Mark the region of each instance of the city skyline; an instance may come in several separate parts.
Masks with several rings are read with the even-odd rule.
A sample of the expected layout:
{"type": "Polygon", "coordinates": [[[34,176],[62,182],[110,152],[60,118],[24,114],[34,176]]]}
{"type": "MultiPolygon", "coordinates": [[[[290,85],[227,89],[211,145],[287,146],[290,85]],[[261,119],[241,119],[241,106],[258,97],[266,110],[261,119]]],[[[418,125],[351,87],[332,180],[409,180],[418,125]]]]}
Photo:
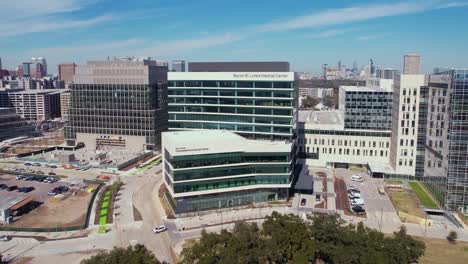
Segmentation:
{"type": "Polygon", "coordinates": [[[188,61],[277,61],[281,60],[290,61],[292,70],[319,73],[322,63],[333,65],[339,60],[350,69],[354,60],[360,67],[374,58],[376,65],[402,70],[402,55],[409,53],[421,54],[421,73],[430,73],[434,67],[463,67],[463,61],[468,59],[468,54],[457,54],[468,42],[468,38],[459,32],[463,32],[463,26],[467,20],[464,15],[468,7],[467,1],[354,1],[350,3],[329,3],[325,1],[297,1],[292,5],[286,1],[272,5],[262,1],[246,4],[205,1],[201,3],[138,1],[129,8],[128,3],[105,0],[80,1],[76,0],[63,1],[49,0],[38,3],[29,0],[19,3],[8,0],[2,4],[9,12],[3,15],[4,26],[0,30],[0,45],[3,68],[13,69],[25,59],[42,56],[48,60],[49,72],[57,74],[57,63],[68,61],[84,64],[87,59],[103,59],[108,56],[150,56],[157,59],[170,60],[182,59],[188,61]],[[456,36],[457,41],[449,43],[453,48],[441,54],[435,49],[456,36]],[[427,43],[428,34],[437,34],[439,38],[433,38],[427,43]]]}

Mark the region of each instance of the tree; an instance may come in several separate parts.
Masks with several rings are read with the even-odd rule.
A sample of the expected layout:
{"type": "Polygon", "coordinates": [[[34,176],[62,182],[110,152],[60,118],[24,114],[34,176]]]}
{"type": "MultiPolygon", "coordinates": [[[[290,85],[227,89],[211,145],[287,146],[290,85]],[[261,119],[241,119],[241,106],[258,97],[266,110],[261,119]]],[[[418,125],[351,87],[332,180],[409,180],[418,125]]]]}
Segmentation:
{"type": "Polygon", "coordinates": [[[447,239],[451,242],[455,242],[457,240],[458,236],[457,232],[453,230],[451,231],[450,231],[447,237],[447,239]]]}
{"type": "Polygon", "coordinates": [[[325,106],[329,107],[330,108],[338,108],[336,107],[337,105],[337,99],[336,97],[331,95],[327,95],[324,99],[324,102],[325,106]]]}
{"type": "Polygon", "coordinates": [[[319,215],[309,216],[307,221],[293,214],[284,215],[274,212],[266,218],[260,230],[256,224],[240,223],[236,225],[232,232],[222,230],[220,234],[208,233],[203,229],[201,238],[192,248],[185,248],[182,252],[182,263],[197,263],[201,264],[222,263],[312,263],[319,261],[326,263],[360,263],[364,264],[383,263],[412,263],[424,254],[425,247],[424,243],[407,235],[404,226],[391,237],[386,237],[379,231],[366,227],[361,223],[354,225],[348,225],[337,215],[319,215]]]}
{"type": "Polygon", "coordinates": [[[302,100],[302,106],[307,109],[314,108],[320,101],[319,99],[314,97],[307,96],[303,99],[302,100]]]}
{"type": "Polygon", "coordinates": [[[126,248],[115,248],[108,252],[102,252],[87,259],[81,261],[81,264],[162,264],[144,245],[138,244],[134,246],[130,246],[126,248]]]}

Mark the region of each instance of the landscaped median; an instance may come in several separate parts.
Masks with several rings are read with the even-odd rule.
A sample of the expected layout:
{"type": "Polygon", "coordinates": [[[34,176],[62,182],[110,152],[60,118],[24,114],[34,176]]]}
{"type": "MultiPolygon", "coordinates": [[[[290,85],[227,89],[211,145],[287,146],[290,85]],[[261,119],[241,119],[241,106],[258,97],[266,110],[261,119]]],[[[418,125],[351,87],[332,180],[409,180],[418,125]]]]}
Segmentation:
{"type": "Polygon", "coordinates": [[[437,209],[438,207],[437,205],[431,197],[429,196],[418,182],[412,181],[413,182],[408,182],[408,183],[424,207],[428,208],[429,209],[437,209]]]}
{"type": "Polygon", "coordinates": [[[117,194],[123,183],[118,181],[110,186],[106,186],[101,193],[97,204],[97,208],[95,218],[95,224],[99,224],[99,233],[106,233],[106,224],[113,223],[113,213],[114,205],[117,194]]]}
{"type": "Polygon", "coordinates": [[[143,171],[156,164],[162,160],[162,156],[161,156],[159,157],[158,157],[154,160],[146,164],[142,167],[137,169],[129,174],[131,176],[132,176],[143,171]]]}

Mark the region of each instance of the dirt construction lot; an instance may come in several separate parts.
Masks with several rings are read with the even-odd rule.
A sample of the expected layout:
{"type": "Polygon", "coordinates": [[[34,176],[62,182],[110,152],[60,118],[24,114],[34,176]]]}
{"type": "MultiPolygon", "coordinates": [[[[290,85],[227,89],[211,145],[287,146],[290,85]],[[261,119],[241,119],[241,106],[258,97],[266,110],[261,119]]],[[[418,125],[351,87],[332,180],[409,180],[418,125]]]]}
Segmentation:
{"type": "MultiPolygon", "coordinates": [[[[85,224],[86,216],[89,202],[92,196],[92,193],[84,192],[79,192],[75,195],[72,195],[70,191],[69,193],[62,197],[51,197],[43,204],[37,208],[25,215],[21,219],[8,226],[15,227],[46,228],[63,227],[67,227],[81,225],[85,224]]],[[[95,188],[98,186],[92,186],[95,188]]]]}

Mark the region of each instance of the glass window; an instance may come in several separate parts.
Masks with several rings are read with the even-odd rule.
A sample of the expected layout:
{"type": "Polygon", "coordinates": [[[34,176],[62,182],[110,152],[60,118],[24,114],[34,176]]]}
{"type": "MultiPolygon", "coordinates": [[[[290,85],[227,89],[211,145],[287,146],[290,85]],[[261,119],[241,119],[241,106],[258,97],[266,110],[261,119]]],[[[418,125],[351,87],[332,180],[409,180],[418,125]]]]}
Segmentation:
{"type": "Polygon", "coordinates": [[[255,88],[272,88],[272,82],[255,82],[255,88]]]}

